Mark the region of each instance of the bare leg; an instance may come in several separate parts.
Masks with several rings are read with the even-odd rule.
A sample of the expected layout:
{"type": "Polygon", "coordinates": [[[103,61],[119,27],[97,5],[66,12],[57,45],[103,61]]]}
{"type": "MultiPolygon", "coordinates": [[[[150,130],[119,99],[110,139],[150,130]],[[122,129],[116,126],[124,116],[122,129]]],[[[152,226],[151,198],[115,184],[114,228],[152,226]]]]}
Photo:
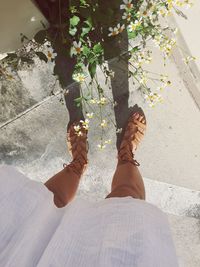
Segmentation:
{"type": "Polygon", "coordinates": [[[59,208],[64,207],[68,203],[73,200],[74,197],[78,188],[81,176],[81,175],[73,171],[73,169],[72,169],[67,166],[61,171],[48,180],[44,185],[51,191],[53,192],[54,196],[54,201],[55,205],[59,208]]]}
{"type": "Polygon", "coordinates": [[[113,177],[111,188],[111,193],[105,198],[114,197],[122,197],[131,196],[131,197],[144,200],[145,198],[145,190],[143,180],[141,175],[137,166],[138,162],[132,158],[134,155],[132,151],[136,150],[139,143],[143,137],[146,126],[146,122],[145,117],[142,110],[138,110],[143,114],[135,113],[129,117],[127,125],[118,153],[118,162],[115,173],[113,177]]]}
{"type": "Polygon", "coordinates": [[[115,173],[113,177],[111,188],[111,193],[105,198],[116,197],[123,197],[130,196],[134,198],[141,199],[145,200],[145,190],[143,180],[138,168],[138,167],[129,162],[120,165],[118,161],[117,167],[115,173]]]}
{"type": "Polygon", "coordinates": [[[79,185],[80,180],[87,166],[88,161],[87,158],[87,150],[88,152],[87,143],[87,130],[84,129],[83,126],[76,122],[69,126],[67,136],[67,142],[69,151],[73,159],[71,163],[67,165],[64,169],[55,175],[51,178],[44,184],[48,189],[54,193],[54,202],[57,207],[63,207],[69,203],[74,198],[79,185]],[[78,136],[75,131],[74,127],[79,125],[82,135],[78,136]]]}

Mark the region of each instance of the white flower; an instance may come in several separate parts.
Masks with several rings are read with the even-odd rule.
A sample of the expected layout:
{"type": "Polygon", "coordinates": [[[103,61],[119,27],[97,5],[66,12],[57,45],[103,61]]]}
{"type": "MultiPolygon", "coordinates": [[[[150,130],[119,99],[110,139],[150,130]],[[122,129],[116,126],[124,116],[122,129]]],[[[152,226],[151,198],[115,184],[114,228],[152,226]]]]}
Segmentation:
{"type": "Polygon", "coordinates": [[[76,133],[78,136],[82,136],[84,134],[80,131],[76,133]]]}
{"type": "Polygon", "coordinates": [[[97,147],[101,149],[104,149],[106,146],[102,144],[98,144],[97,147]]]}
{"type": "Polygon", "coordinates": [[[148,8],[146,4],[142,4],[144,5],[141,5],[139,11],[137,12],[137,16],[140,17],[147,18],[147,17],[151,20],[152,20],[155,14],[153,14],[154,10],[155,10],[155,6],[153,5],[152,4],[151,8],[148,8]]]}
{"type": "Polygon", "coordinates": [[[77,73],[73,75],[73,79],[78,82],[81,83],[85,81],[86,76],[82,73],[77,73]]]}
{"type": "Polygon", "coordinates": [[[102,120],[101,125],[100,123],[101,127],[106,127],[107,125],[107,124],[106,120],[102,120]]]}
{"type": "Polygon", "coordinates": [[[98,104],[105,105],[107,103],[107,99],[105,97],[101,97],[99,101],[97,101],[98,104]]]}
{"type": "Polygon", "coordinates": [[[159,94],[151,92],[152,93],[145,94],[144,98],[145,98],[150,107],[154,107],[157,103],[159,103],[163,102],[163,97],[159,94]]]}
{"type": "Polygon", "coordinates": [[[118,128],[117,130],[116,128],[116,133],[121,133],[122,132],[122,128],[118,128]]]}
{"type": "Polygon", "coordinates": [[[46,53],[46,57],[47,55],[48,61],[49,61],[53,60],[57,55],[57,53],[54,53],[53,48],[50,47],[50,49],[49,47],[46,53]]]}
{"type": "Polygon", "coordinates": [[[131,18],[131,14],[127,12],[125,12],[122,17],[122,19],[129,21],[130,21],[131,18]]]}
{"type": "Polygon", "coordinates": [[[174,28],[173,31],[174,34],[176,35],[178,33],[179,29],[178,28],[174,28]]]}
{"type": "Polygon", "coordinates": [[[119,31],[117,27],[112,28],[114,27],[109,27],[110,34],[109,32],[108,36],[115,36],[119,34],[119,31]]]}
{"type": "Polygon", "coordinates": [[[106,139],[104,143],[107,144],[111,144],[111,139],[108,139],[107,141],[106,139]]]}
{"type": "Polygon", "coordinates": [[[90,103],[92,104],[96,104],[98,102],[97,99],[90,99],[90,103]]]}
{"type": "Polygon", "coordinates": [[[155,107],[155,103],[151,102],[150,101],[149,105],[151,108],[155,107]]]}
{"type": "Polygon", "coordinates": [[[164,7],[163,7],[159,9],[158,14],[164,17],[168,16],[170,13],[170,11],[164,7]]]}
{"type": "Polygon", "coordinates": [[[112,78],[114,78],[115,72],[111,70],[109,72],[109,76],[112,78]]]}
{"type": "Polygon", "coordinates": [[[147,77],[146,76],[142,76],[139,82],[144,85],[146,85],[147,81],[147,77]]]}
{"type": "Polygon", "coordinates": [[[88,130],[89,128],[89,121],[90,123],[89,119],[85,119],[85,121],[81,120],[79,121],[81,122],[84,129],[88,130]]]}
{"type": "Polygon", "coordinates": [[[156,90],[159,91],[163,91],[164,87],[160,86],[159,87],[158,86],[156,90]]]}
{"type": "Polygon", "coordinates": [[[190,64],[188,63],[197,59],[193,56],[185,56],[187,57],[183,58],[183,60],[185,63],[186,64],[190,64]]]}
{"type": "Polygon", "coordinates": [[[147,50],[149,51],[145,51],[139,52],[140,53],[136,54],[136,57],[132,59],[131,57],[130,62],[132,62],[134,66],[138,68],[142,66],[144,64],[148,64],[152,61],[151,52],[152,51],[147,50]]]}
{"type": "Polygon", "coordinates": [[[125,29],[125,25],[123,24],[121,27],[120,22],[117,26],[118,32],[120,33],[125,29]]]}
{"type": "Polygon", "coordinates": [[[86,116],[91,119],[92,118],[93,118],[94,113],[86,113],[86,116]]]}
{"type": "Polygon", "coordinates": [[[134,23],[132,21],[128,26],[128,28],[130,32],[135,31],[137,27],[141,25],[141,20],[138,21],[137,19],[134,23]]]}
{"type": "Polygon", "coordinates": [[[83,48],[82,47],[81,48],[82,44],[79,40],[78,44],[75,40],[73,43],[73,54],[78,55],[76,54],[80,54],[83,48]]]}
{"type": "Polygon", "coordinates": [[[122,32],[125,28],[125,25],[124,24],[122,25],[119,24],[121,23],[117,24],[117,27],[109,27],[110,34],[109,32],[108,36],[115,36],[122,32]]]}
{"type": "Polygon", "coordinates": [[[86,120],[80,120],[80,122],[84,125],[85,124],[89,124],[90,120],[89,122],[89,119],[84,119],[86,120]]]}
{"type": "Polygon", "coordinates": [[[74,129],[76,133],[76,135],[81,136],[84,134],[81,132],[81,128],[80,125],[76,125],[75,124],[74,129]]]}
{"type": "Polygon", "coordinates": [[[164,88],[171,85],[171,81],[169,80],[161,80],[161,81],[163,84],[162,88],[163,87],[164,88]]]}
{"type": "Polygon", "coordinates": [[[185,4],[187,9],[192,7],[194,4],[194,3],[188,0],[185,0],[185,3],[183,4],[185,4]]]}
{"type": "Polygon", "coordinates": [[[75,125],[74,128],[74,129],[77,133],[80,129],[80,125],[75,125]]]}
{"type": "Polygon", "coordinates": [[[120,5],[120,9],[129,9],[133,8],[132,0],[123,0],[124,4],[120,5]]]}
{"type": "Polygon", "coordinates": [[[109,78],[107,77],[114,78],[115,72],[112,70],[106,70],[105,73],[106,77],[109,78]]]}

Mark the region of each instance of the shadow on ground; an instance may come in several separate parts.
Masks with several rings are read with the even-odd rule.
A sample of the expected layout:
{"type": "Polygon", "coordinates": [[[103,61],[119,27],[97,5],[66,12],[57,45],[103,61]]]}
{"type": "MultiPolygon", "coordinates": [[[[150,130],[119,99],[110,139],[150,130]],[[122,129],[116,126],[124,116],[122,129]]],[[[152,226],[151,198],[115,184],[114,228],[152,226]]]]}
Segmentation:
{"type": "MultiPolygon", "coordinates": [[[[38,0],[33,0],[48,21],[49,23],[49,27],[47,31],[52,40],[54,40],[53,46],[57,54],[55,61],[55,67],[54,72],[58,75],[62,88],[67,88],[68,92],[65,96],[65,101],[69,114],[69,125],[77,120],[84,119],[83,113],[81,107],[77,107],[75,104],[74,99],[80,97],[80,89],[78,84],[74,86],[68,86],[73,83],[72,76],[74,68],[76,63],[75,59],[70,57],[70,48],[71,44],[63,43],[63,35],[66,39],[69,31],[69,23],[66,23],[66,15],[70,15],[69,8],[69,1],[62,1],[58,2],[57,0],[49,2],[38,0]],[[60,21],[65,22],[62,24],[63,28],[58,28],[60,21]]],[[[95,29],[95,34],[91,33],[90,39],[94,42],[101,42],[105,52],[105,59],[109,61],[109,68],[115,72],[115,75],[111,82],[113,99],[117,104],[114,109],[116,124],[116,128],[123,128],[128,117],[133,108],[128,107],[129,92],[128,73],[128,57],[118,57],[128,50],[128,38],[127,33],[118,35],[112,38],[108,37],[107,28],[103,27],[102,33],[100,29],[101,25],[95,29]],[[117,57],[120,58],[116,60],[110,60],[117,57]]],[[[116,3],[113,9],[113,16],[116,22],[116,24],[121,16],[120,3],[117,7],[116,3]]],[[[100,12],[105,12],[105,8],[110,8],[110,4],[104,0],[98,1],[100,12]]],[[[117,137],[117,148],[119,146],[121,136],[118,132],[117,137]]]]}

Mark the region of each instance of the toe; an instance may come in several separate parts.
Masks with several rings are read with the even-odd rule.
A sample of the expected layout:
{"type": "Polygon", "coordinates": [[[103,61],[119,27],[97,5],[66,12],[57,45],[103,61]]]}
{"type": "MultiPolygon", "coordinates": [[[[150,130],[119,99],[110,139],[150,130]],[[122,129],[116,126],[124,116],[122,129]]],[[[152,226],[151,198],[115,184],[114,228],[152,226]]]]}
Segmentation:
{"type": "Polygon", "coordinates": [[[139,113],[137,113],[137,112],[132,115],[134,116],[131,116],[130,121],[134,120],[135,119],[139,119],[140,116],[139,113]]]}
{"type": "Polygon", "coordinates": [[[135,123],[137,127],[137,129],[138,129],[140,133],[144,134],[144,133],[146,129],[146,124],[142,123],[143,122],[136,121],[135,123]]]}
{"type": "Polygon", "coordinates": [[[142,121],[144,117],[141,115],[140,114],[138,121],[142,122],[142,121]]]}
{"type": "Polygon", "coordinates": [[[135,135],[137,139],[141,141],[144,136],[144,134],[139,132],[139,130],[135,135]]]}

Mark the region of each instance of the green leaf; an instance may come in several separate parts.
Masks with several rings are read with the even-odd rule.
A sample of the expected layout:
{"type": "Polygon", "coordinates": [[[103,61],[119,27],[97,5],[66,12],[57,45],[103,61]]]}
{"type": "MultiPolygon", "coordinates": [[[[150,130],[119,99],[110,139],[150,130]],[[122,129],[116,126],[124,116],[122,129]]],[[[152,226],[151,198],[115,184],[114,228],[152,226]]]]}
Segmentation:
{"type": "Polygon", "coordinates": [[[93,63],[89,63],[88,68],[88,70],[92,79],[93,79],[96,73],[96,69],[97,65],[95,60],[93,63]]]}
{"type": "Polygon", "coordinates": [[[90,49],[86,46],[84,46],[83,49],[83,51],[82,51],[85,56],[87,57],[89,55],[90,51],[90,49]]]}
{"type": "Polygon", "coordinates": [[[77,103],[78,103],[82,101],[82,97],[79,97],[73,100],[77,103]]]}
{"type": "Polygon", "coordinates": [[[83,28],[85,27],[82,28],[82,32],[81,36],[83,37],[90,32],[91,28],[87,27],[89,28],[83,28]]]}
{"type": "Polygon", "coordinates": [[[94,54],[90,49],[90,51],[87,56],[87,58],[90,64],[91,63],[92,64],[96,59],[94,54]]]}
{"type": "Polygon", "coordinates": [[[71,19],[70,17],[70,25],[73,27],[77,26],[80,20],[80,18],[79,17],[74,15],[71,19]]]}
{"type": "Polygon", "coordinates": [[[70,28],[70,29],[69,31],[70,35],[74,36],[76,34],[77,30],[77,28],[70,28]]]}
{"type": "Polygon", "coordinates": [[[79,72],[83,72],[84,64],[82,62],[79,62],[75,65],[74,70],[75,68],[76,72],[73,73],[79,72]]]}
{"type": "Polygon", "coordinates": [[[94,45],[93,49],[94,53],[99,54],[101,54],[103,51],[103,49],[100,43],[99,43],[95,45],[94,45]]]}
{"type": "Polygon", "coordinates": [[[86,0],[80,0],[80,5],[81,7],[85,7],[89,6],[89,5],[86,0]]]}
{"type": "Polygon", "coordinates": [[[136,46],[132,48],[131,51],[132,52],[136,52],[140,50],[138,46],[136,46]]]}
{"type": "Polygon", "coordinates": [[[132,39],[136,38],[137,34],[137,32],[135,31],[131,32],[128,32],[128,39],[132,39]]]}
{"type": "Polygon", "coordinates": [[[83,37],[87,34],[89,33],[92,28],[92,25],[89,19],[88,20],[84,22],[82,29],[81,37],[82,36],[83,37]]]}
{"type": "Polygon", "coordinates": [[[84,24],[87,26],[92,27],[92,22],[91,18],[88,18],[85,22],[84,20],[84,24]]]}
{"type": "Polygon", "coordinates": [[[74,101],[77,107],[80,107],[82,104],[82,97],[80,97],[75,99],[74,100],[74,101]]]}

